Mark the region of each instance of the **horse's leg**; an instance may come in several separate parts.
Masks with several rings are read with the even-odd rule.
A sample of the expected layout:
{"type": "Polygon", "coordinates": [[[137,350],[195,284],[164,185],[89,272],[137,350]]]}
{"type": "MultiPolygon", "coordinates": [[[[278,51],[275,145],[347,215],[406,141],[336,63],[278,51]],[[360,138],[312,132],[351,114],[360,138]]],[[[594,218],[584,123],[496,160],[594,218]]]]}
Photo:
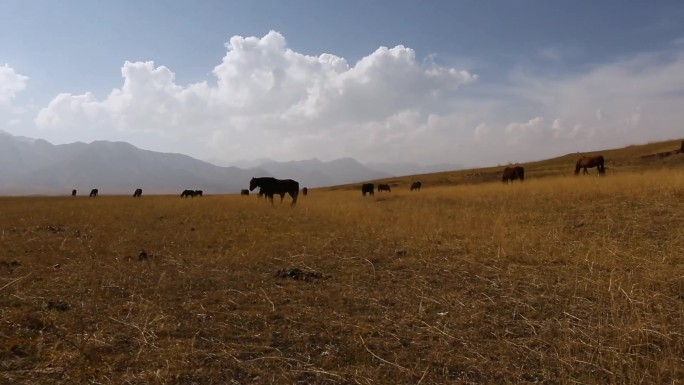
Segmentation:
{"type": "Polygon", "coordinates": [[[291,191],[289,193],[292,198],[293,199],[291,203],[291,207],[293,207],[296,205],[298,194],[298,188],[297,190],[291,191]]]}

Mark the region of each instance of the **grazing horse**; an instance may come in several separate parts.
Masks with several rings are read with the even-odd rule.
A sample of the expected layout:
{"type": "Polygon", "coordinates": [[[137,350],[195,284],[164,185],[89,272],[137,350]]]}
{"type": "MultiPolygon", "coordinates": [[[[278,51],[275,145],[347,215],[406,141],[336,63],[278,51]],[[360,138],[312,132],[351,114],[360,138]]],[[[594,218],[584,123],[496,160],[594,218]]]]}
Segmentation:
{"type": "Polygon", "coordinates": [[[422,184],[420,181],[416,181],[418,182],[413,182],[410,187],[410,191],[415,191],[413,190],[420,191],[422,184]]]}
{"type": "Polygon", "coordinates": [[[305,196],[309,195],[308,194],[308,188],[306,187],[305,186],[302,190],[302,194],[305,196]]]}
{"type": "Polygon", "coordinates": [[[365,197],[367,193],[371,195],[372,196],[374,196],[374,184],[371,183],[367,183],[362,185],[362,193],[364,197],[365,197]]]}
{"type": "Polygon", "coordinates": [[[578,160],[576,164],[575,175],[579,175],[580,169],[583,169],[583,174],[589,174],[587,168],[591,168],[596,167],[600,176],[605,174],[604,159],[602,155],[592,157],[583,157],[578,160]]]}
{"type": "Polygon", "coordinates": [[[292,198],[291,206],[294,207],[296,204],[299,191],[299,183],[296,181],[291,179],[281,180],[271,177],[261,177],[257,178],[251,178],[249,190],[252,191],[257,187],[259,187],[261,192],[273,203],[273,198],[275,194],[281,195],[281,204],[285,194],[289,194],[292,198]]]}
{"type": "Polygon", "coordinates": [[[194,192],[194,196],[202,197],[203,195],[203,191],[201,190],[195,190],[194,192]]]}
{"type": "Polygon", "coordinates": [[[513,181],[519,179],[521,182],[524,181],[524,168],[521,166],[517,166],[515,167],[506,167],[503,172],[502,177],[502,182],[507,183],[505,182],[513,181]]]}
{"type": "Polygon", "coordinates": [[[97,189],[92,189],[89,196],[92,197],[97,197],[99,192],[99,190],[97,189]]]}
{"type": "Polygon", "coordinates": [[[182,198],[190,197],[194,198],[195,194],[195,192],[196,191],[187,189],[183,191],[180,196],[182,198]]]}
{"type": "Polygon", "coordinates": [[[75,189],[73,189],[71,193],[71,196],[76,196],[77,194],[77,190],[75,189]]]}
{"type": "Polygon", "coordinates": [[[379,184],[377,189],[379,193],[381,191],[386,191],[391,192],[391,188],[390,188],[389,184],[379,184]]]}
{"type": "Polygon", "coordinates": [[[245,196],[249,196],[250,192],[248,189],[242,189],[240,193],[241,195],[245,196]]]}
{"type": "Polygon", "coordinates": [[[137,188],[134,192],[133,197],[141,197],[142,195],[142,190],[141,188],[137,188]]]}

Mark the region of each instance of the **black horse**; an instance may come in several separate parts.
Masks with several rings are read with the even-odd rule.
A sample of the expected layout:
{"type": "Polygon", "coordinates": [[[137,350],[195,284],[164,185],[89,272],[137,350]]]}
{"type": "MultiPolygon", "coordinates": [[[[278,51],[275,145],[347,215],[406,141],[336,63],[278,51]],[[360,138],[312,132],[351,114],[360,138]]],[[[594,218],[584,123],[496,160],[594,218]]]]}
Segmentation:
{"type": "Polygon", "coordinates": [[[422,184],[420,181],[416,181],[418,182],[413,182],[410,187],[410,191],[420,191],[422,184]]]}
{"type": "Polygon", "coordinates": [[[370,183],[365,183],[367,184],[363,184],[361,188],[362,190],[362,195],[365,197],[367,193],[372,196],[374,196],[374,184],[370,183]]]}
{"type": "Polygon", "coordinates": [[[240,194],[244,196],[248,196],[250,195],[250,191],[247,189],[242,189],[240,194]]]}
{"type": "Polygon", "coordinates": [[[502,177],[502,182],[506,182],[513,181],[517,179],[524,182],[524,168],[521,166],[516,166],[514,167],[506,167],[503,172],[502,177]]]}
{"type": "Polygon", "coordinates": [[[77,190],[75,189],[73,189],[71,194],[72,196],[76,196],[77,194],[77,190]]]}
{"type": "Polygon", "coordinates": [[[281,204],[285,194],[289,194],[292,198],[291,206],[295,206],[299,192],[299,183],[296,181],[291,179],[281,180],[271,177],[261,177],[257,178],[251,178],[249,190],[252,191],[259,186],[261,192],[273,203],[273,198],[275,194],[281,195],[281,204]]]}
{"type": "Polygon", "coordinates": [[[195,192],[196,191],[187,189],[183,191],[180,196],[182,198],[190,197],[194,198],[195,194],[195,192]]]}
{"type": "Polygon", "coordinates": [[[379,192],[382,191],[386,191],[391,192],[391,188],[390,188],[389,184],[379,184],[377,188],[378,193],[379,192]]]}
{"type": "Polygon", "coordinates": [[[599,175],[604,175],[605,173],[604,157],[601,155],[591,157],[582,157],[578,160],[576,164],[575,175],[579,175],[581,169],[583,169],[583,174],[589,174],[587,168],[591,168],[596,167],[599,175]]]}
{"type": "Polygon", "coordinates": [[[89,196],[92,197],[97,197],[99,192],[99,190],[97,189],[92,189],[89,196]]]}
{"type": "Polygon", "coordinates": [[[141,197],[142,195],[142,190],[141,188],[137,188],[134,192],[133,197],[141,197]]]}
{"type": "Polygon", "coordinates": [[[305,196],[307,196],[308,192],[308,188],[306,187],[305,186],[302,190],[302,194],[305,196]]]}

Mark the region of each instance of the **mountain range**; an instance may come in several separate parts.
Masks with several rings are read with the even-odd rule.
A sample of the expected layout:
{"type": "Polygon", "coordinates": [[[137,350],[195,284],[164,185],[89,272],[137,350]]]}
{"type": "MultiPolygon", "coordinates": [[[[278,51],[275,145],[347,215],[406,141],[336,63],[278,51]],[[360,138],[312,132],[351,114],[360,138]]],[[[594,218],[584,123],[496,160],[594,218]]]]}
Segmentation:
{"type": "Polygon", "coordinates": [[[283,179],[288,178],[299,180],[300,186],[317,187],[351,183],[394,176],[398,173],[385,171],[397,170],[396,166],[378,164],[378,171],[351,158],[344,158],[326,162],[316,159],[287,162],[278,162],[266,159],[261,160],[258,165],[243,168],[232,166],[220,166],[181,154],[156,152],[138,148],[126,142],[97,141],[90,143],[75,143],[54,145],[44,140],[17,136],[0,131],[0,195],[60,195],[69,193],[76,188],[81,194],[86,193],[92,188],[98,188],[101,194],[131,194],[135,188],[142,188],[145,194],[176,194],[185,189],[201,189],[210,194],[236,193],[247,186],[252,176],[272,176],[283,179]]]}

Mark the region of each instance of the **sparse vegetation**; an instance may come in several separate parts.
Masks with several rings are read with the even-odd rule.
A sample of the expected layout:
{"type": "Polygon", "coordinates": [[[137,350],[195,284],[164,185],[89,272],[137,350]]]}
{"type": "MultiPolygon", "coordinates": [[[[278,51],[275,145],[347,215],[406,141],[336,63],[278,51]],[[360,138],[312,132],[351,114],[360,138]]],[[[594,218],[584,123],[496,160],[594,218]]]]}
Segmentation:
{"type": "Polygon", "coordinates": [[[175,196],[116,197],[0,198],[0,383],[231,384],[366,384],[393,383],[429,384],[534,383],[563,384],[681,384],[684,378],[684,172],[681,168],[612,174],[609,157],[607,178],[572,176],[574,162],[569,163],[567,175],[535,179],[534,168],[526,165],[527,177],[523,184],[482,183],[435,187],[429,176],[421,176],[423,190],[409,193],[410,178],[395,181],[391,193],[362,198],[360,190],[313,190],[292,209],[286,204],[268,204],[254,196],[210,196],[188,201],[175,196]],[[305,275],[296,280],[288,269],[300,269],[305,275]]]}

